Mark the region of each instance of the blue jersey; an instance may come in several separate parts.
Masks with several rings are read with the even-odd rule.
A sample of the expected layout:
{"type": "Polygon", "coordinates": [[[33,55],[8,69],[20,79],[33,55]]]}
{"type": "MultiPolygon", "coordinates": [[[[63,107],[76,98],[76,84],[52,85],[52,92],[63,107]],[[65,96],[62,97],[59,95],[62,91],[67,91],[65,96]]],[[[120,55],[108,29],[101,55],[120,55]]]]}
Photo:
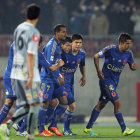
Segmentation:
{"type": "Polygon", "coordinates": [[[120,52],[119,49],[118,45],[110,45],[112,46],[108,46],[101,50],[98,54],[100,58],[105,57],[105,61],[103,66],[102,71],[104,75],[104,82],[107,84],[114,84],[112,85],[116,88],[118,84],[120,75],[124,67],[127,63],[130,64],[132,64],[134,62],[132,54],[130,51],[120,52]]]}
{"type": "Polygon", "coordinates": [[[14,54],[14,42],[13,42],[10,47],[9,55],[8,60],[8,64],[4,74],[4,79],[9,79],[11,74],[12,67],[14,54]]]}
{"type": "MultiPolygon", "coordinates": [[[[61,44],[57,41],[55,37],[53,37],[47,44],[44,48],[43,50],[44,54],[45,57],[48,62],[52,65],[56,64],[58,59],[61,59],[61,44]]],[[[53,72],[49,71],[47,73],[44,69],[42,73],[41,71],[41,80],[43,80],[43,82],[46,78],[55,79],[53,78],[58,78],[59,76],[59,69],[53,72]]]]}
{"type": "Polygon", "coordinates": [[[51,65],[46,59],[43,54],[39,51],[38,52],[38,63],[39,71],[41,72],[42,67],[47,71],[45,72],[50,71],[49,68],[50,66],[51,68],[51,65]]]}
{"type": "Polygon", "coordinates": [[[85,52],[81,50],[79,51],[77,55],[74,56],[72,53],[72,51],[71,49],[69,53],[67,53],[63,52],[61,56],[62,60],[64,61],[64,65],[60,68],[60,72],[64,74],[65,78],[65,83],[66,85],[70,85],[70,86],[74,84],[74,74],[78,66],[78,65],[83,66],[85,66],[85,52]]]}

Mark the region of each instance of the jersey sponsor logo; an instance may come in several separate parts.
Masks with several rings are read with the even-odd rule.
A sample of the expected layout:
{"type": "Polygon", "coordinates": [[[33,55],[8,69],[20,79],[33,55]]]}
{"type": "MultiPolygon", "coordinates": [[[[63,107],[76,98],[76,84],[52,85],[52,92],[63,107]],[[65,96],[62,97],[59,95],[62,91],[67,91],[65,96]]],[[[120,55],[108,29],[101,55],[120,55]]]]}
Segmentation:
{"type": "Polygon", "coordinates": [[[39,36],[38,35],[34,35],[32,38],[33,41],[35,42],[39,42],[39,36]]]}
{"type": "Polygon", "coordinates": [[[66,73],[72,73],[76,71],[77,67],[73,68],[75,69],[71,69],[64,67],[62,67],[62,71],[66,73]]]}
{"type": "Polygon", "coordinates": [[[107,67],[109,70],[113,70],[112,71],[121,73],[124,67],[123,65],[121,68],[118,68],[112,65],[113,64],[108,64],[107,67]]]}
{"type": "Polygon", "coordinates": [[[120,62],[121,62],[121,58],[120,60],[117,61],[120,62]]]}

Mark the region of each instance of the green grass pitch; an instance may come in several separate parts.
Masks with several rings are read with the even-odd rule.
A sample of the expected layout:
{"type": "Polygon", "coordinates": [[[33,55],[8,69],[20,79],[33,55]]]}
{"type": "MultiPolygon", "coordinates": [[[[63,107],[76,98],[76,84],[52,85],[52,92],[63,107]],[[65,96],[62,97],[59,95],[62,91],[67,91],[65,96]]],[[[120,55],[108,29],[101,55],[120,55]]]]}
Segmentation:
{"type": "MultiPolygon", "coordinates": [[[[86,135],[83,131],[85,127],[85,125],[71,125],[72,131],[78,135],[74,136],[64,136],[62,137],[58,136],[48,137],[36,136],[35,140],[85,140],[89,139],[90,140],[90,139],[105,140],[130,140],[128,139],[133,140],[140,140],[140,126],[130,126],[130,128],[135,128],[136,130],[136,132],[130,136],[124,136],[121,134],[121,130],[119,126],[97,126],[95,125],[93,129],[95,130],[93,131],[99,135],[97,137],[93,137],[86,135]]],[[[26,138],[24,137],[16,136],[16,134],[15,130],[12,129],[11,131],[11,135],[10,140],[26,140],[26,138]]],[[[60,126],[59,128],[62,132],[62,125],[58,125],[60,126]]]]}

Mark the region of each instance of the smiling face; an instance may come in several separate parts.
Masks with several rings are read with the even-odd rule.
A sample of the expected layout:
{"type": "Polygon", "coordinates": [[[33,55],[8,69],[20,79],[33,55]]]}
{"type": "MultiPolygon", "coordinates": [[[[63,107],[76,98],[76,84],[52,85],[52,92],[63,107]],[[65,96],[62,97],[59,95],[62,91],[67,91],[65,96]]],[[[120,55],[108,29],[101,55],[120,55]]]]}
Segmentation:
{"type": "Polygon", "coordinates": [[[80,50],[82,47],[82,43],[84,42],[80,39],[78,40],[74,40],[72,43],[72,51],[76,52],[80,50]]]}

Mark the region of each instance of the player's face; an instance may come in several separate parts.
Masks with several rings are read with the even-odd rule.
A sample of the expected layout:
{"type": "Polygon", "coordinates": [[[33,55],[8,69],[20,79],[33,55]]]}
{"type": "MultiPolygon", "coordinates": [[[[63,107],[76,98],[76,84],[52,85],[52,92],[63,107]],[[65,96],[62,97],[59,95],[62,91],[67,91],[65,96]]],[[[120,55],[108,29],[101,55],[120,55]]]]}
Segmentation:
{"type": "Polygon", "coordinates": [[[62,49],[65,53],[69,53],[69,52],[71,48],[71,43],[70,42],[66,42],[66,43],[62,45],[62,49]]]}
{"type": "Polygon", "coordinates": [[[81,40],[74,40],[72,43],[72,47],[73,51],[79,51],[82,47],[82,43],[84,42],[80,39],[81,40]]]}
{"type": "Polygon", "coordinates": [[[122,51],[124,51],[124,52],[128,50],[132,45],[132,40],[127,40],[126,42],[122,43],[122,51]]]}
{"type": "Polygon", "coordinates": [[[67,32],[65,27],[61,27],[60,30],[60,32],[57,32],[58,38],[58,40],[62,41],[60,40],[65,40],[66,36],[67,36],[67,32]]]}

